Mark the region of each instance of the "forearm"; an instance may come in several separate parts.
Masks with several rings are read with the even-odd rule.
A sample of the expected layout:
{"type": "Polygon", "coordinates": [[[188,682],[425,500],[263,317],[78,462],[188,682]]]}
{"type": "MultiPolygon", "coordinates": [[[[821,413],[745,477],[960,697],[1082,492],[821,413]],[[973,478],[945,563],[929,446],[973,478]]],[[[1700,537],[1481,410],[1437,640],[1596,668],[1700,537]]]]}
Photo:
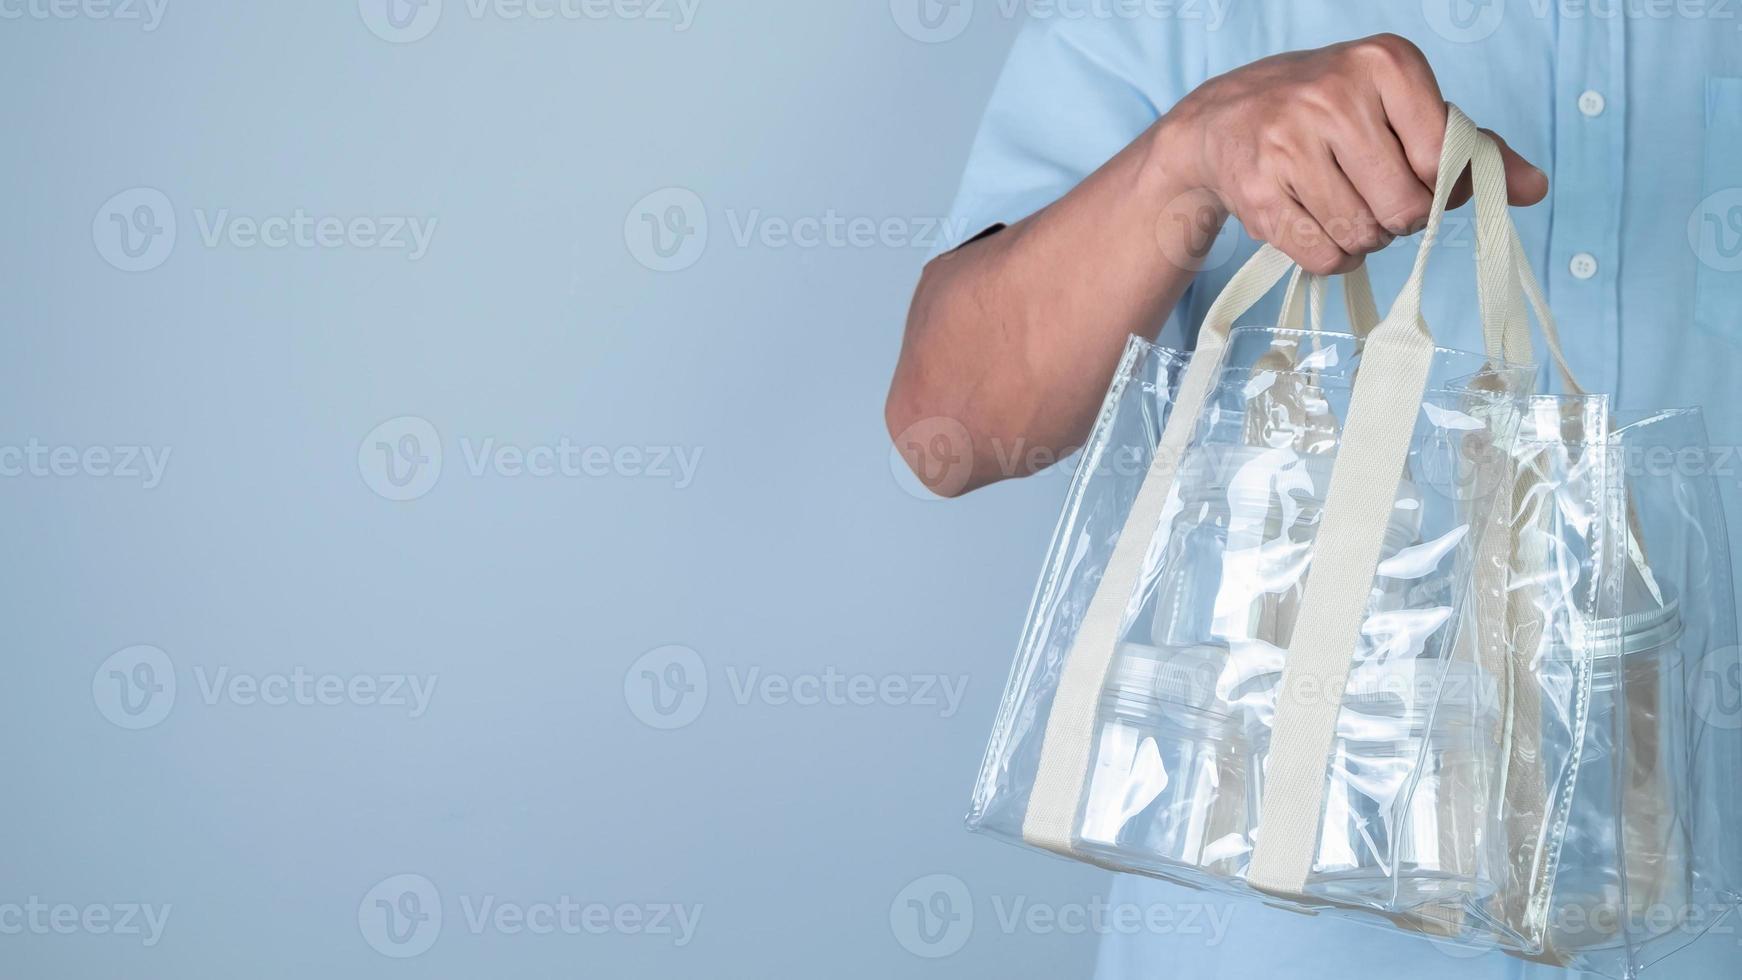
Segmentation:
{"type": "Polygon", "coordinates": [[[1055,204],[999,233],[934,260],[925,271],[911,307],[904,342],[885,412],[890,431],[897,438],[929,419],[951,419],[949,431],[967,434],[968,445],[949,448],[973,460],[970,473],[957,468],[933,490],[952,495],[1027,472],[1076,448],[1087,436],[1107,381],[1129,334],[1153,336],[1195,276],[1193,257],[1203,255],[1226,216],[1213,197],[1197,189],[1164,119],[1055,204]]]}
{"type": "MultiPolygon", "coordinates": [[[[1124,339],[1130,333],[1150,335],[1179,301],[1220,224],[1232,213],[1250,233],[1279,248],[1310,274],[1346,274],[1398,235],[1414,233],[1429,214],[1448,112],[1437,82],[1421,50],[1396,34],[1270,57],[1205,82],[1139,139],[1051,207],[999,234],[931,263],[915,298],[886,414],[891,431],[920,474],[940,493],[959,493],[1043,465],[1083,440],[1124,339]]],[[[1547,196],[1547,176],[1501,143],[1512,204],[1531,205],[1547,196]]]]}

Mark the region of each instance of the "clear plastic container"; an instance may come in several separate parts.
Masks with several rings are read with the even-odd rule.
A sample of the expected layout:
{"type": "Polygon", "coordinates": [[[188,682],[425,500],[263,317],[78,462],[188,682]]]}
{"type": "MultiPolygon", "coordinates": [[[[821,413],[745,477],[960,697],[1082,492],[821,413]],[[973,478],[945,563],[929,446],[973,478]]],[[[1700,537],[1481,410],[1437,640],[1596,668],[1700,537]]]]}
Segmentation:
{"type": "MultiPolygon", "coordinates": [[[[1495,885],[1483,879],[1477,855],[1482,809],[1468,804],[1482,786],[1487,753],[1474,719],[1494,706],[1491,680],[1466,665],[1417,660],[1367,667],[1351,677],[1333,753],[1325,816],[1314,874],[1315,893],[1332,902],[1368,906],[1390,899],[1412,908],[1486,897],[1495,885]]],[[[1182,864],[1222,877],[1239,872],[1249,858],[1261,813],[1275,674],[1254,678],[1244,699],[1224,648],[1203,646],[1170,651],[1127,643],[1101,702],[1102,719],[1082,836],[1086,850],[1155,873],[1176,877],[1182,864]]]]}
{"type": "Polygon", "coordinates": [[[1217,695],[1227,650],[1210,647],[1188,648],[1167,653],[1131,642],[1123,647],[1117,673],[1101,698],[1102,723],[1089,784],[1082,838],[1085,848],[1122,862],[1140,854],[1151,871],[1170,872],[1183,865],[1215,874],[1232,874],[1250,849],[1245,840],[1257,818],[1255,788],[1247,784],[1248,761],[1253,757],[1250,724],[1237,713],[1226,711],[1217,695]]]}
{"type": "Polygon", "coordinates": [[[1742,653],[1738,638],[1727,526],[1717,485],[1722,456],[1711,451],[1700,411],[1683,409],[1630,414],[1620,417],[1613,439],[1623,462],[1630,538],[1621,615],[1571,632],[1552,656],[1564,656],[1579,644],[1595,654],[1591,709],[1553,902],[1547,960],[1599,976],[1633,979],[1735,914],[1742,903],[1742,858],[1736,816],[1742,812],[1742,653]]]}
{"type": "Polygon", "coordinates": [[[1483,809],[1471,803],[1484,787],[1488,750],[1480,738],[1479,714],[1494,709],[1493,681],[1467,665],[1420,660],[1358,672],[1345,695],[1330,775],[1332,788],[1314,868],[1323,895],[1338,903],[1369,905],[1388,900],[1411,909],[1485,899],[1496,890],[1478,857],[1483,809]]]}
{"type": "Polygon", "coordinates": [[[1678,641],[1683,630],[1679,602],[1667,596],[1661,604],[1640,595],[1626,617],[1592,624],[1590,647],[1603,652],[1595,659],[1589,727],[1564,844],[1550,931],[1552,946],[1563,953],[1620,947],[1630,940],[1645,943],[1681,928],[1692,910],[1691,841],[1682,803],[1688,755],[1686,710],[1688,702],[1678,641]]]}

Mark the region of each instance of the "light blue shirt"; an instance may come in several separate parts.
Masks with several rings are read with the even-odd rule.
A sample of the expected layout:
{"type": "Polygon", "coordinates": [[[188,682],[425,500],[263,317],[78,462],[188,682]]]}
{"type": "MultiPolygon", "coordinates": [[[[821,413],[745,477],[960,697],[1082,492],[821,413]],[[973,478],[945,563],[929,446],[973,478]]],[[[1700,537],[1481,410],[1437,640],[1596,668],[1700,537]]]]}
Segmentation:
{"type": "MultiPolygon", "coordinates": [[[[1566,338],[1572,367],[1589,390],[1612,392],[1620,409],[1703,405],[1714,444],[1734,447],[1742,433],[1742,41],[1742,0],[1060,0],[1026,23],[993,97],[968,164],[951,225],[972,232],[1023,218],[1059,198],[1207,79],[1267,56],[1384,32],[1403,34],[1424,49],[1449,99],[1551,174],[1551,200],[1514,214],[1566,338]]],[[[1105,980],[1164,978],[1495,978],[1567,976],[1564,972],[1491,954],[1474,958],[1410,936],[1209,897],[1129,875],[1111,883],[1114,904],[1179,909],[1208,904],[1226,919],[1225,929],[1110,931],[1103,939],[1097,975],[1105,980]]],[[[1468,208],[1454,214],[1434,261],[1425,309],[1442,345],[1481,348],[1468,208]]],[[[1184,347],[1210,304],[1256,245],[1234,227],[1161,333],[1162,344],[1184,347]]],[[[1680,980],[1742,976],[1742,928],[1729,928],[1666,960],[1655,974],[1680,980]]],[[[1419,240],[1405,238],[1369,263],[1382,307],[1401,287],[1419,240]]],[[[1742,554],[1742,474],[1720,475],[1735,554],[1742,554]]],[[[1250,319],[1272,317],[1280,300],[1274,295],[1250,319]]]]}

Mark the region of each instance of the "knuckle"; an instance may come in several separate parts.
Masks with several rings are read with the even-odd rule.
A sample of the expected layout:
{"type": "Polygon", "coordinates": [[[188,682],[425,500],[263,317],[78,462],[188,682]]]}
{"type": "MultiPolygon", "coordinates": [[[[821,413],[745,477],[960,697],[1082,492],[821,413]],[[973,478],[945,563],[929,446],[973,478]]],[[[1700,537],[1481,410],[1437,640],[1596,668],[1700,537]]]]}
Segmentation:
{"type": "Polygon", "coordinates": [[[1340,250],[1346,253],[1358,251],[1358,244],[1360,236],[1352,221],[1345,219],[1334,219],[1326,224],[1326,231],[1330,241],[1336,244],[1340,250]]]}
{"type": "Polygon", "coordinates": [[[1329,130],[1342,127],[1351,114],[1351,106],[1355,101],[1351,94],[1352,84],[1339,76],[1325,76],[1297,84],[1291,96],[1297,122],[1309,124],[1321,134],[1329,130]]]}
{"type": "Polygon", "coordinates": [[[1408,200],[1392,210],[1389,216],[1381,221],[1387,232],[1400,235],[1412,233],[1427,221],[1431,207],[1431,202],[1425,198],[1408,200]]]}
{"type": "Polygon", "coordinates": [[[1361,216],[1351,222],[1346,230],[1336,238],[1344,252],[1353,255],[1362,255],[1380,250],[1388,244],[1387,237],[1376,221],[1368,216],[1361,216]]]}
{"type": "Polygon", "coordinates": [[[1292,256],[1305,271],[1316,276],[1331,276],[1343,271],[1343,263],[1346,257],[1339,251],[1327,248],[1302,249],[1300,254],[1292,256]]]}
{"type": "Polygon", "coordinates": [[[1238,203],[1236,211],[1243,220],[1253,222],[1275,220],[1275,216],[1283,209],[1284,202],[1282,194],[1267,181],[1257,181],[1244,184],[1237,189],[1236,196],[1238,203]]]}
{"type": "Polygon", "coordinates": [[[1381,33],[1356,42],[1356,50],[1367,57],[1395,67],[1414,67],[1427,64],[1425,56],[1418,46],[1408,39],[1395,33],[1381,33]]]}

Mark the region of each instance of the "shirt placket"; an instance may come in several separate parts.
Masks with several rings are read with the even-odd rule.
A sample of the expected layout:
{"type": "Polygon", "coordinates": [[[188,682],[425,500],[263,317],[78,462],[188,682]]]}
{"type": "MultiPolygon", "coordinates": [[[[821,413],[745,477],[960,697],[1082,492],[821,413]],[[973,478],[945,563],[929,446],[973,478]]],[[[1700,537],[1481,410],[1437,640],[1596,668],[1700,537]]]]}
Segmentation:
{"type": "Polygon", "coordinates": [[[1622,256],[1620,238],[1624,170],[1625,70],[1625,17],[1597,15],[1594,8],[1584,8],[1580,16],[1560,15],[1558,26],[1554,117],[1553,214],[1547,286],[1573,370],[1589,390],[1616,392],[1619,379],[1619,291],[1622,256]]]}

